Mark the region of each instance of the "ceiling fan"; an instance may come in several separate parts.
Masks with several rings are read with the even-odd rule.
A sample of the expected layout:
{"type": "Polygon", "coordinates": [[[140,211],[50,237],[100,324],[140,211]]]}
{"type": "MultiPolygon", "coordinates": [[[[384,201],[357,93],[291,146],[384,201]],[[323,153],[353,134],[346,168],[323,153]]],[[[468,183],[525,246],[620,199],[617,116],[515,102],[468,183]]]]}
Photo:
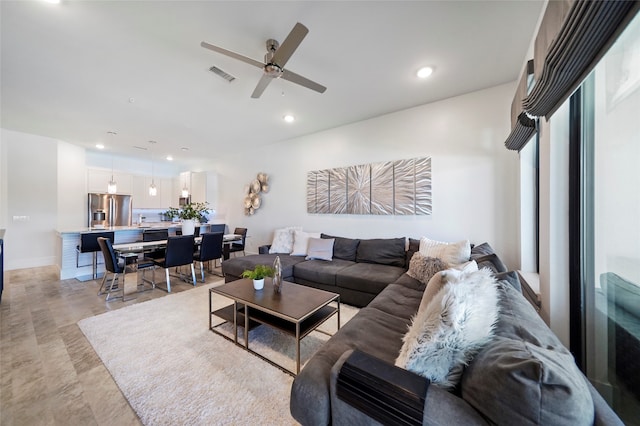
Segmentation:
{"type": "Polygon", "coordinates": [[[271,81],[277,78],[282,78],[320,93],[324,93],[326,87],[299,75],[289,70],[284,68],[285,65],[293,54],[309,31],[301,22],[296,24],[281,45],[276,40],[272,39],[266,40],[267,53],[265,54],[264,63],[206,42],[201,42],[202,47],[206,48],[263,69],[264,73],[250,97],[254,98],[259,98],[271,81]]]}

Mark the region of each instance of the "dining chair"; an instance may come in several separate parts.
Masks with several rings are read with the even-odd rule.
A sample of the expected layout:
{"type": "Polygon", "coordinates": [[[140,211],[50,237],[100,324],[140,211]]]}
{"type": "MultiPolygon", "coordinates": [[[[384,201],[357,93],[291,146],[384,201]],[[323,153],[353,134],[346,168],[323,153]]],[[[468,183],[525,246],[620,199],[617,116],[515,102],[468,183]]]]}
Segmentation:
{"type": "MultiPolygon", "coordinates": [[[[150,229],[148,230],[144,230],[142,236],[144,242],[157,241],[168,240],[168,229],[150,229]]],[[[145,253],[145,259],[157,259],[165,257],[165,249],[156,249],[149,252],[145,253]]]]}
{"type": "Polygon", "coordinates": [[[245,253],[245,244],[247,232],[247,228],[235,228],[234,233],[234,234],[241,235],[242,237],[241,242],[232,242],[230,245],[229,249],[229,253],[231,253],[242,252],[244,257],[245,253]]]}
{"type": "MultiPolygon", "coordinates": [[[[174,236],[168,237],[165,254],[165,258],[151,259],[154,264],[165,269],[167,292],[171,292],[170,275],[169,268],[190,265],[193,285],[196,286],[195,272],[193,264],[194,258],[194,246],[195,240],[193,235],[185,235],[183,236],[174,236]]],[[[155,282],[155,269],[154,271],[153,281],[155,282]]]]}
{"type": "MultiPolygon", "coordinates": [[[[106,302],[118,298],[124,299],[124,283],[121,285],[116,285],[120,274],[123,274],[128,266],[126,257],[120,263],[111,242],[110,238],[98,237],[97,242],[105,260],[105,273],[99,290],[98,295],[106,294],[106,302]],[[108,291],[106,288],[108,273],[112,273],[111,282],[108,291]],[[121,292],[120,296],[110,298],[110,295],[116,292],[121,292]]],[[[142,261],[136,263],[135,267],[137,271],[143,271],[142,282],[149,282],[155,288],[154,280],[150,281],[146,280],[144,276],[146,269],[155,267],[154,263],[142,261]]]]}
{"type": "Polygon", "coordinates": [[[220,232],[224,234],[224,233],[226,229],[226,224],[211,224],[209,230],[209,232],[220,232]]]}
{"type": "Polygon", "coordinates": [[[76,246],[76,267],[86,266],[88,265],[79,265],[79,259],[80,253],[92,253],[92,279],[98,279],[97,264],[97,252],[101,251],[97,241],[99,237],[109,238],[113,243],[114,239],[114,231],[108,232],[97,232],[83,233],[80,235],[81,239],[80,245],[76,246]]]}
{"type": "Polygon", "coordinates": [[[205,283],[204,272],[204,263],[221,258],[223,253],[223,242],[224,234],[221,232],[210,232],[202,234],[202,239],[198,249],[194,254],[194,260],[200,263],[200,269],[202,282],[205,283]]]}

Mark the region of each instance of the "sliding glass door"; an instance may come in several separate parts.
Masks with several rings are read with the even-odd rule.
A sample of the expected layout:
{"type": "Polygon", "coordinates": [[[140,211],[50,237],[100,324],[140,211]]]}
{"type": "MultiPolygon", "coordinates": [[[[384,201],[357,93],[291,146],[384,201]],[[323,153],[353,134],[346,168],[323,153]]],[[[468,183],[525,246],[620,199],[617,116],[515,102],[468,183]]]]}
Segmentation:
{"type": "Polygon", "coordinates": [[[574,182],[571,186],[572,211],[570,221],[572,232],[572,335],[572,348],[578,363],[598,390],[627,424],[640,424],[640,16],[637,16],[603,58],[572,100],[572,109],[578,113],[572,116],[574,152],[570,173],[574,182]]]}

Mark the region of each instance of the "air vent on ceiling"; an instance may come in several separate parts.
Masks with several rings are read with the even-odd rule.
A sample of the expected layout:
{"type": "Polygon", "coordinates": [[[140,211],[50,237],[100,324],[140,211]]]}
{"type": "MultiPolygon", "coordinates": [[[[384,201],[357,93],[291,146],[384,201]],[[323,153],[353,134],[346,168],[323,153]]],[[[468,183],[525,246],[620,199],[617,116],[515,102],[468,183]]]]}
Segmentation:
{"type": "Polygon", "coordinates": [[[209,67],[209,71],[221,77],[229,82],[231,82],[236,79],[235,78],[235,77],[225,72],[219,68],[215,66],[209,67]]]}
{"type": "Polygon", "coordinates": [[[146,152],[147,148],[146,147],[134,146],[134,148],[142,150],[145,150],[146,152]]]}

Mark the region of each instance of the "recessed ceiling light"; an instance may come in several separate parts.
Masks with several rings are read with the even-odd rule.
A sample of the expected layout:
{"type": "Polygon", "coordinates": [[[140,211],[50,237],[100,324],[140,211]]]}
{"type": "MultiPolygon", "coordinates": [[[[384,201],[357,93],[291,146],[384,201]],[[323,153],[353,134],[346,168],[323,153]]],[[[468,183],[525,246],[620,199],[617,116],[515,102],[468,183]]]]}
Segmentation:
{"type": "Polygon", "coordinates": [[[60,0],[43,0],[44,2],[54,4],[59,4],[60,2],[60,0]]]}
{"type": "Polygon", "coordinates": [[[417,71],[417,76],[420,78],[424,78],[422,79],[429,77],[433,72],[433,68],[429,67],[423,67],[417,71]]]}
{"type": "Polygon", "coordinates": [[[104,149],[105,146],[103,144],[99,143],[95,145],[97,149],[104,149]]]}
{"type": "Polygon", "coordinates": [[[166,158],[166,160],[171,161],[173,161],[173,157],[171,155],[167,155],[166,158]]]}
{"type": "Polygon", "coordinates": [[[295,117],[292,115],[288,114],[284,116],[283,117],[284,121],[288,123],[291,123],[295,121],[295,117]]]}
{"type": "Polygon", "coordinates": [[[184,152],[188,151],[190,149],[186,147],[182,147],[181,150],[184,152]]]}

